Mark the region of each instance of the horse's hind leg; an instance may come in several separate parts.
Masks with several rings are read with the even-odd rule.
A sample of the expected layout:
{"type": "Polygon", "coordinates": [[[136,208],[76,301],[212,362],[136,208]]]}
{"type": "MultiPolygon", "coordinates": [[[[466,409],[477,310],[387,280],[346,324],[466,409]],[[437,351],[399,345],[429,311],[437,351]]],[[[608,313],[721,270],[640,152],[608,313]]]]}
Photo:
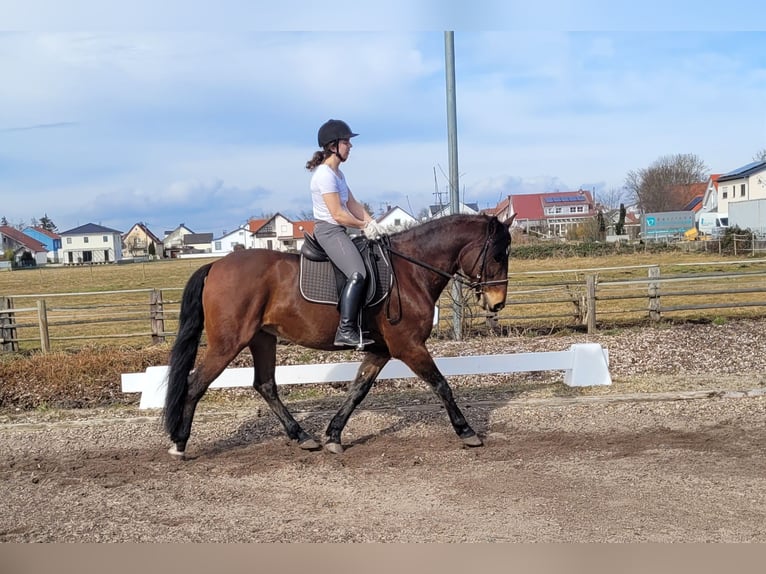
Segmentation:
{"type": "Polygon", "coordinates": [[[254,387],[264,399],[282,424],[289,438],[296,441],[302,449],[313,450],[322,447],[313,437],[306,432],[294,418],[279,397],[275,379],[276,357],[276,337],[261,331],[254,337],[249,346],[254,361],[254,387]]]}
{"type": "Polygon", "coordinates": [[[391,356],[373,354],[368,352],[365,356],[340,408],[327,427],[325,449],[331,453],[338,454],[343,453],[343,447],[341,441],[341,434],[353,411],[365,398],[381,370],[389,360],[391,356]]]}
{"type": "Polygon", "coordinates": [[[442,401],[455,431],[465,445],[475,447],[484,444],[468,423],[455,401],[449,384],[436,365],[425,346],[420,347],[416,346],[408,349],[406,355],[400,359],[411,368],[415,374],[425,381],[442,401]]]}
{"type": "Polygon", "coordinates": [[[202,363],[188,375],[188,385],[181,424],[171,436],[174,446],[169,449],[168,453],[177,458],[184,458],[186,446],[190,436],[193,418],[198,403],[210,385],[223,371],[234,356],[217,354],[213,349],[209,349],[202,363]]]}

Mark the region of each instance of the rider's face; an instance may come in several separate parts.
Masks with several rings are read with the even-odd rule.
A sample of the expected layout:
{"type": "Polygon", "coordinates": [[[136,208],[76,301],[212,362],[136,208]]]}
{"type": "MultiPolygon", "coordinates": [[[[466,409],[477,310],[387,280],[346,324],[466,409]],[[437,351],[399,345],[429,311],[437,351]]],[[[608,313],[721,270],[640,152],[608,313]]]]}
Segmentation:
{"type": "Polygon", "coordinates": [[[337,151],[338,155],[345,160],[346,158],[347,160],[350,150],[353,146],[349,139],[342,139],[338,140],[337,151]]]}

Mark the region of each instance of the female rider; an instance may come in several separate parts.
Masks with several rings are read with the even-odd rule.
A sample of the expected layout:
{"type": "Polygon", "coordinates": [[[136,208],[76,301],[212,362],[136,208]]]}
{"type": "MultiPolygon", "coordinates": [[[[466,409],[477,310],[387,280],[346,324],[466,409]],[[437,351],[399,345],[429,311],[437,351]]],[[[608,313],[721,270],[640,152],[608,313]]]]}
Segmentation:
{"type": "Polygon", "coordinates": [[[340,320],[334,341],[335,346],[353,346],[361,349],[373,341],[362,336],[359,318],[362,299],[365,294],[366,271],[362,258],[347,232],[347,228],[362,229],[367,238],[376,239],[381,235],[381,228],[352,193],[340,168],[340,164],[347,161],[352,145],[350,139],[356,136],[345,122],[331,118],[318,129],[318,144],[320,148],[306,164],[306,168],[313,172],[310,185],[315,223],[314,236],[332,261],[347,278],[339,300],[340,320]]]}

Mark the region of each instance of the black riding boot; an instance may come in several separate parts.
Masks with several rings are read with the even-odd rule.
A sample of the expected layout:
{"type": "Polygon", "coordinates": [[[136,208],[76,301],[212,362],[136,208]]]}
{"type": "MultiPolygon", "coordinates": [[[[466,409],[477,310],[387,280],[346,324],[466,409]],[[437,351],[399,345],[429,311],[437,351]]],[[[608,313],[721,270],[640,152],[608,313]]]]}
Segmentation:
{"type": "Polygon", "coordinates": [[[334,343],[335,346],[352,346],[361,348],[365,345],[373,343],[371,339],[366,339],[361,336],[361,330],[359,324],[359,312],[363,297],[365,293],[365,282],[360,273],[355,273],[347,280],[340,297],[340,319],[339,326],[336,333],[334,343]]]}

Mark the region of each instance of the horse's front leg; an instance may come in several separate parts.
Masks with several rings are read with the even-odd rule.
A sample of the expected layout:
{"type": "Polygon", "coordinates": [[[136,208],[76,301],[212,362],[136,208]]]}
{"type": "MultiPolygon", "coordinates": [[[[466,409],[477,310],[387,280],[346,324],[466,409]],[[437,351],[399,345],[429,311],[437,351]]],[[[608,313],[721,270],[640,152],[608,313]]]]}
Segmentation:
{"type": "Polygon", "coordinates": [[[390,358],[389,354],[379,355],[368,352],[365,356],[354,380],[351,384],[340,408],[327,427],[325,449],[334,454],[340,454],[344,450],[341,441],[341,434],[355,408],[361,403],[368,393],[378,375],[390,358]]]}
{"type": "Polygon", "coordinates": [[[408,348],[400,358],[417,375],[426,382],[442,401],[455,431],[465,445],[473,447],[482,446],[483,442],[468,423],[455,401],[450,386],[445,378],[438,369],[433,359],[424,345],[408,348]]]}
{"type": "Polygon", "coordinates": [[[279,396],[275,379],[276,359],[276,337],[264,332],[260,332],[255,335],[249,346],[254,361],[254,379],[253,386],[265,400],[272,411],[281,422],[289,438],[297,442],[299,447],[306,450],[314,450],[322,447],[311,435],[307,433],[295,419],[281,400],[279,396]]]}

